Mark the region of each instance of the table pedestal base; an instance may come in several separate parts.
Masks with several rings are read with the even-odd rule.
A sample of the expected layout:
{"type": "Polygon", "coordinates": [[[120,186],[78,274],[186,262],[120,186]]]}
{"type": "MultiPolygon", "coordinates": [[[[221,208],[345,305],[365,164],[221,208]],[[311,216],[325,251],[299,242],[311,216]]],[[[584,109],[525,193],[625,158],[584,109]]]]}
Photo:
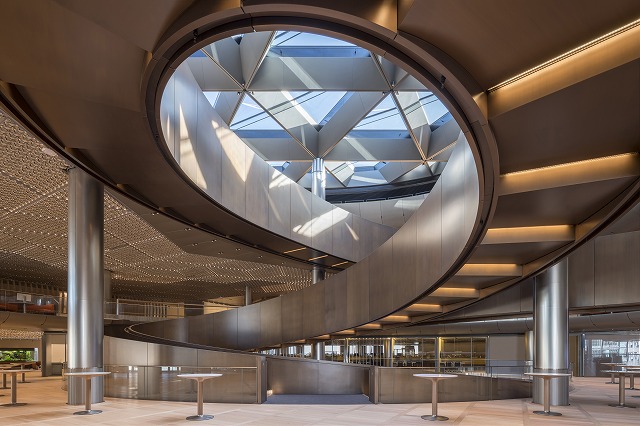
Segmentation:
{"type": "Polygon", "coordinates": [[[27,405],[27,403],[7,403],[5,404],[1,404],[0,406],[6,407],[21,406],[27,405]]]}
{"type": "Polygon", "coordinates": [[[98,414],[102,413],[102,410],[85,410],[76,412],[72,413],[75,415],[91,415],[98,414]]]}
{"type": "Polygon", "coordinates": [[[206,415],[202,414],[204,415],[197,415],[186,417],[186,420],[195,421],[199,421],[210,420],[214,418],[214,416],[212,415],[206,415]]]}
{"type": "Polygon", "coordinates": [[[558,412],[549,411],[537,410],[538,411],[533,411],[534,414],[548,416],[562,416],[562,414],[558,412]]]}
{"type": "Polygon", "coordinates": [[[618,408],[636,408],[636,406],[635,405],[625,404],[607,404],[610,406],[618,408]]]}
{"type": "Polygon", "coordinates": [[[449,418],[445,416],[435,415],[424,415],[420,417],[424,420],[433,421],[444,421],[449,420],[449,418]]]}

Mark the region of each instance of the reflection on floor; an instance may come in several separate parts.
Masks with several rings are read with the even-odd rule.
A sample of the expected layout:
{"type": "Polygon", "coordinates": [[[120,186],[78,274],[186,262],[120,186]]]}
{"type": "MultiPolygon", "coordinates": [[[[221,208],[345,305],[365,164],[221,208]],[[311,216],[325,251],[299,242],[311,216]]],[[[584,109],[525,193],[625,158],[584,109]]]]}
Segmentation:
{"type": "MultiPolygon", "coordinates": [[[[447,416],[451,419],[442,425],[548,425],[552,424],[573,425],[640,425],[640,408],[611,408],[607,405],[618,401],[618,386],[605,384],[608,378],[574,378],[575,389],[571,394],[571,406],[554,408],[564,416],[554,418],[544,417],[532,414],[533,410],[540,410],[541,406],[526,399],[474,402],[445,403],[439,404],[439,414],[447,416]]],[[[175,402],[141,401],[109,398],[103,403],[94,404],[92,408],[104,410],[102,414],[91,416],[74,416],[72,412],[81,410],[83,406],[66,406],[66,392],[61,389],[62,382],[60,378],[41,378],[34,375],[30,376],[31,383],[18,384],[18,402],[25,402],[29,405],[18,407],[0,407],[0,425],[35,423],[48,425],[99,424],[113,425],[138,424],[189,424],[184,418],[196,413],[195,403],[175,402]]],[[[357,405],[290,405],[268,404],[257,405],[237,404],[205,404],[204,412],[216,416],[206,424],[227,425],[249,424],[258,425],[423,425],[430,424],[421,419],[419,415],[430,414],[431,405],[427,402],[423,404],[357,405]]],[[[640,391],[627,391],[627,403],[640,402],[634,395],[640,395],[640,391]]],[[[10,403],[10,390],[1,390],[0,404],[10,403]]]]}

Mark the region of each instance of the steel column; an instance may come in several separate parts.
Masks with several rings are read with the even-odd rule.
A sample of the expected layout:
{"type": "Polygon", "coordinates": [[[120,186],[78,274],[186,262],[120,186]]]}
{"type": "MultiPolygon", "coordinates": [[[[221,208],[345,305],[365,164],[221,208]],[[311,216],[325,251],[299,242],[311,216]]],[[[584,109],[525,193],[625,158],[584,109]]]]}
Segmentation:
{"type": "MultiPolygon", "coordinates": [[[[89,371],[103,371],[104,289],[104,263],[103,240],[104,210],[104,193],[103,184],[79,169],[74,167],[69,172],[68,263],[68,372],[89,371]]],[[[84,402],[84,379],[76,377],[68,377],[68,404],[79,405],[84,402]]],[[[99,377],[92,389],[92,402],[103,402],[103,379],[99,377]]]]}
{"type": "MultiPolygon", "coordinates": [[[[534,304],[534,331],[535,341],[534,372],[546,372],[569,373],[568,295],[568,262],[566,258],[549,268],[535,278],[534,304]]],[[[564,406],[569,405],[569,378],[556,378],[550,382],[550,404],[564,406]]],[[[542,403],[544,399],[544,387],[542,378],[534,378],[533,403],[542,403]]]]}

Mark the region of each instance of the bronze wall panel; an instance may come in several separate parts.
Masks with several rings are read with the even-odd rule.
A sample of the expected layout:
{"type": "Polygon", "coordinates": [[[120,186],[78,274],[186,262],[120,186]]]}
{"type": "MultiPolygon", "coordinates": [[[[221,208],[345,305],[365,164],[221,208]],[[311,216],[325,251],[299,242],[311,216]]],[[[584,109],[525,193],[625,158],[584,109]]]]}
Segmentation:
{"type": "Polygon", "coordinates": [[[465,175],[464,190],[465,203],[464,212],[464,239],[466,240],[471,233],[476,222],[476,217],[478,216],[479,196],[480,192],[478,171],[476,165],[472,152],[467,142],[465,135],[461,133],[458,142],[464,145],[464,171],[465,175]]]}
{"type": "Polygon", "coordinates": [[[269,211],[268,188],[266,184],[269,180],[269,172],[270,166],[251,150],[247,148],[246,153],[246,163],[247,170],[246,172],[247,180],[245,185],[246,189],[246,219],[255,224],[264,228],[268,228],[269,211]]]}
{"type": "Polygon", "coordinates": [[[442,264],[443,272],[450,268],[459,255],[468,237],[465,233],[465,173],[464,154],[465,144],[456,144],[453,150],[450,160],[441,176],[442,188],[442,264]]]}
{"type": "Polygon", "coordinates": [[[517,285],[520,287],[520,296],[521,312],[533,312],[533,305],[534,283],[534,278],[529,278],[517,285]]]}
{"type": "Polygon", "coordinates": [[[174,155],[175,149],[175,134],[173,127],[177,121],[175,115],[175,74],[168,81],[162,96],[160,108],[160,121],[163,135],[166,144],[171,154],[174,155]]]}
{"type": "Polygon", "coordinates": [[[393,241],[388,239],[380,248],[370,255],[368,259],[370,276],[369,277],[369,312],[370,318],[379,318],[386,315],[394,309],[393,300],[395,278],[393,275],[394,271],[393,264],[393,241]]]}
{"type": "Polygon", "coordinates": [[[333,225],[332,229],[333,249],[333,255],[346,259],[353,260],[353,245],[354,240],[352,230],[352,221],[353,215],[345,210],[338,208],[333,208],[333,225]]]}
{"type": "Polygon", "coordinates": [[[104,336],[104,364],[119,365],[147,365],[148,360],[147,355],[147,343],[125,339],[113,338],[109,336],[104,336]]]}
{"type": "Polygon", "coordinates": [[[325,289],[326,283],[332,281],[334,277],[330,277],[323,284],[319,285],[318,284],[307,287],[302,290],[303,296],[303,336],[314,337],[326,333],[325,320],[326,315],[325,310],[325,289]]]}
{"type": "Polygon", "coordinates": [[[237,348],[238,340],[237,342],[238,328],[238,309],[233,309],[214,314],[213,335],[213,346],[225,348],[237,348]]]}
{"type": "Polygon", "coordinates": [[[222,149],[220,141],[217,134],[212,127],[212,122],[219,123],[222,121],[205,96],[199,93],[198,98],[197,141],[195,155],[198,171],[195,182],[201,188],[211,197],[215,200],[222,200],[222,149]]]}
{"type": "Polygon", "coordinates": [[[282,297],[277,297],[260,303],[261,307],[260,316],[260,328],[261,332],[260,347],[267,346],[276,342],[282,341],[282,297]]]}
{"type": "Polygon", "coordinates": [[[640,231],[621,234],[616,234],[598,237],[595,242],[595,305],[624,304],[634,301],[640,300],[640,231]]]}
{"type": "Polygon", "coordinates": [[[317,249],[327,253],[332,253],[333,247],[333,235],[332,231],[333,223],[333,215],[332,211],[334,207],[325,201],[317,197],[312,197],[312,217],[314,218],[311,224],[312,240],[312,246],[317,249]]]}
{"type": "Polygon", "coordinates": [[[442,189],[441,182],[438,181],[423,203],[423,206],[414,215],[417,219],[417,247],[416,251],[417,263],[418,291],[422,293],[429,289],[434,282],[441,277],[442,265],[442,213],[441,209],[442,195],[442,189]]]}
{"type": "Polygon", "coordinates": [[[196,350],[189,348],[174,346],[147,343],[147,363],[142,365],[157,366],[168,366],[172,365],[189,366],[197,366],[197,357],[196,350]]]}
{"type": "Polygon", "coordinates": [[[392,238],[393,254],[392,258],[393,262],[392,268],[393,272],[393,306],[398,307],[405,305],[417,297],[417,256],[416,252],[417,246],[417,216],[413,215],[405,224],[392,238]]]}
{"type": "Polygon", "coordinates": [[[351,267],[346,271],[347,275],[347,323],[344,328],[348,328],[366,323],[370,321],[369,310],[369,260],[368,258],[351,267]]]}
{"type": "Polygon", "coordinates": [[[256,367],[256,355],[243,354],[235,352],[230,352],[206,350],[197,349],[197,366],[202,367],[256,367]]]}
{"type": "Polygon", "coordinates": [[[361,394],[364,381],[368,381],[369,367],[362,366],[362,367],[343,365],[332,363],[319,363],[318,390],[318,394],[361,394]]]}
{"type": "Polygon", "coordinates": [[[291,220],[292,238],[304,245],[311,246],[312,243],[311,232],[309,227],[312,219],[311,211],[312,195],[308,190],[298,185],[291,185],[291,220]]]}
{"type": "Polygon", "coordinates": [[[187,342],[205,345],[211,345],[213,341],[213,332],[214,314],[208,314],[206,315],[200,315],[192,317],[188,317],[188,340],[182,340],[187,342]]]}
{"type": "Polygon", "coordinates": [[[569,255],[568,260],[569,305],[571,308],[593,306],[595,301],[595,261],[594,257],[595,251],[595,240],[591,239],[569,255]]]}
{"type": "Polygon", "coordinates": [[[288,342],[300,339],[303,335],[303,295],[301,291],[290,293],[281,297],[282,301],[281,312],[282,342],[288,342]]]}
{"type": "Polygon", "coordinates": [[[246,156],[245,151],[249,149],[245,144],[239,142],[231,133],[230,136],[221,139],[222,153],[221,167],[222,177],[222,194],[221,201],[224,206],[241,217],[245,217],[246,213],[246,163],[246,156]]]}
{"type": "Polygon", "coordinates": [[[325,290],[325,316],[324,320],[327,333],[340,331],[347,322],[347,273],[340,273],[323,283],[325,290]]]}
{"type": "Polygon", "coordinates": [[[283,174],[274,169],[270,171],[270,181],[272,183],[269,187],[269,229],[278,234],[287,237],[291,237],[291,184],[283,174]]]}
{"type": "Polygon", "coordinates": [[[242,315],[239,315],[237,325],[238,335],[237,339],[239,348],[258,348],[261,340],[261,329],[263,324],[261,324],[261,303],[257,303],[248,306],[242,307],[242,315]]]}
{"type": "Polygon", "coordinates": [[[175,145],[174,156],[181,168],[189,178],[195,182],[197,174],[196,171],[195,150],[197,142],[197,94],[198,86],[188,67],[179,67],[175,73],[175,107],[174,116],[177,120],[173,126],[175,145]]]}

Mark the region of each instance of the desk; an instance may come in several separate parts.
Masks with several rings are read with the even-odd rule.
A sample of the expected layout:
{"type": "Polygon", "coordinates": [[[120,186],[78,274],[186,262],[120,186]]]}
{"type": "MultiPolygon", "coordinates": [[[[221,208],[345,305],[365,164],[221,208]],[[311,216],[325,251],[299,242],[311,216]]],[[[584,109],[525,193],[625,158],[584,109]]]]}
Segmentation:
{"type": "Polygon", "coordinates": [[[457,378],[457,375],[449,374],[413,374],[414,377],[430,379],[432,383],[432,415],[424,415],[420,417],[425,420],[436,421],[445,421],[449,419],[448,417],[444,416],[439,416],[437,412],[438,396],[438,381],[446,379],[457,378]]]}
{"type": "Polygon", "coordinates": [[[219,377],[223,374],[211,373],[209,374],[180,374],[176,377],[191,379],[196,380],[198,384],[197,391],[197,415],[191,416],[186,417],[187,420],[197,421],[208,420],[213,419],[214,415],[203,415],[203,385],[204,381],[211,378],[219,377]]]}
{"type": "MultiPolygon", "coordinates": [[[[610,367],[612,368],[609,370],[604,371],[604,372],[609,371],[614,371],[613,369],[616,367],[622,366],[626,365],[623,363],[601,363],[601,365],[611,366],[610,367]]],[[[617,384],[617,382],[615,382],[615,378],[613,372],[611,375],[611,381],[609,382],[604,382],[607,384],[617,384]]]]}
{"type": "Polygon", "coordinates": [[[619,378],[619,400],[618,404],[608,404],[611,406],[619,408],[636,408],[632,405],[625,404],[625,377],[627,376],[640,375],[640,371],[618,371],[608,370],[607,373],[617,374],[619,378]]]}
{"type": "Polygon", "coordinates": [[[17,403],[17,373],[24,373],[24,370],[12,369],[6,369],[2,370],[3,374],[7,373],[11,374],[11,403],[6,404],[2,404],[2,406],[22,406],[27,404],[25,403],[17,403]]]}
{"type": "Polygon", "coordinates": [[[75,372],[65,373],[64,376],[77,377],[83,377],[85,380],[85,410],[72,413],[75,415],[89,415],[98,414],[102,412],[102,410],[91,410],[91,378],[99,376],[105,376],[111,374],[111,372],[89,371],[85,371],[83,372],[75,372]]]}
{"type": "Polygon", "coordinates": [[[558,412],[554,412],[550,411],[550,379],[554,378],[563,377],[569,377],[572,375],[569,373],[554,373],[535,372],[531,373],[523,373],[526,375],[534,377],[542,377],[544,381],[544,411],[533,411],[534,414],[549,416],[561,416],[562,414],[558,412]]]}

